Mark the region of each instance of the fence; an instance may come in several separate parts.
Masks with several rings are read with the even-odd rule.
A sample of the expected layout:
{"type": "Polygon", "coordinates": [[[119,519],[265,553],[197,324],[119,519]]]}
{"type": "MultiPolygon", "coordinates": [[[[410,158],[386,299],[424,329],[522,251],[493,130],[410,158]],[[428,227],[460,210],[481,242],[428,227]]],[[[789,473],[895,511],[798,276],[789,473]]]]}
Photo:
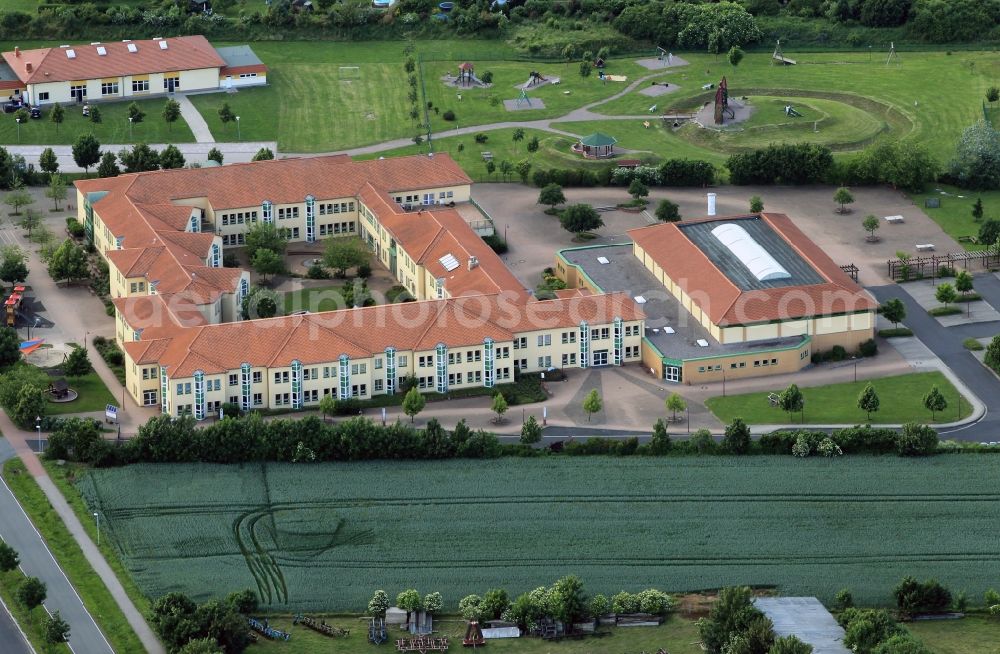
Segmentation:
{"type": "Polygon", "coordinates": [[[942,267],[954,268],[960,263],[964,269],[968,269],[970,264],[986,269],[1000,267],[1000,249],[991,248],[990,250],[961,252],[923,257],[914,257],[907,259],[892,259],[887,261],[888,275],[893,281],[905,281],[930,277],[935,278],[939,276],[939,272],[942,267]]]}

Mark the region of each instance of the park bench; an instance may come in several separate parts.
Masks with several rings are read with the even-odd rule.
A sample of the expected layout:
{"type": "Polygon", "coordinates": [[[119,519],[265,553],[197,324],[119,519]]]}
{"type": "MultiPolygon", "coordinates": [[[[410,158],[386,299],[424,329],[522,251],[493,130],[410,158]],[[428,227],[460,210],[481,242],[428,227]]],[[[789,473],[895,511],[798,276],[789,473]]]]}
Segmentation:
{"type": "Polygon", "coordinates": [[[919,252],[926,252],[935,250],[935,244],[916,244],[915,248],[919,252]]]}
{"type": "Polygon", "coordinates": [[[481,152],[482,159],[485,161],[491,161],[493,158],[493,153],[490,151],[485,151],[481,152]]]}
{"type": "Polygon", "coordinates": [[[905,222],[904,216],[900,215],[893,215],[891,216],[885,216],[884,218],[887,223],[894,224],[900,224],[905,222]]]}
{"type": "Polygon", "coordinates": [[[319,633],[333,637],[349,635],[349,630],[347,630],[326,624],[325,621],[318,621],[308,616],[298,614],[293,617],[293,624],[301,624],[319,633]]]}
{"type": "Polygon", "coordinates": [[[418,652],[421,654],[434,651],[446,651],[450,648],[448,638],[416,637],[412,638],[397,639],[396,643],[397,651],[402,652],[418,652]]]}
{"type": "Polygon", "coordinates": [[[266,620],[262,621],[254,618],[248,618],[248,624],[253,630],[270,639],[287,641],[291,639],[291,634],[270,627],[266,620]]]}
{"type": "Polygon", "coordinates": [[[779,406],[780,398],[778,394],[774,393],[769,393],[768,398],[769,405],[772,407],[776,407],[779,406]]]}

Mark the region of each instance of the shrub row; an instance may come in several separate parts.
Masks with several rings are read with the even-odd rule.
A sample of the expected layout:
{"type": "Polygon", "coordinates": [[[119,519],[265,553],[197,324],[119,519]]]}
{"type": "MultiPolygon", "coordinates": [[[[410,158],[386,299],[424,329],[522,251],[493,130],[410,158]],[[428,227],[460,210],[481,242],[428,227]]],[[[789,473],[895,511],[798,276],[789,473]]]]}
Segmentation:
{"type": "Polygon", "coordinates": [[[730,172],[730,182],[736,185],[767,184],[800,184],[819,183],[826,180],[833,165],[832,152],[828,147],[809,143],[770,145],[765,148],[732,155],[727,159],[726,166],[730,172]]]}
{"type": "Polygon", "coordinates": [[[876,428],[869,425],[851,427],[834,431],[830,434],[820,431],[808,430],[778,431],[764,435],[756,442],[759,453],[766,454],[795,454],[796,443],[802,441],[809,445],[815,452],[825,439],[829,439],[845,454],[884,454],[895,453],[901,456],[918,456],[934,454],[938,448],[938,437],[936,431],[928,426],[915,423],[907,423],[901,431],[885,428],[876,428]]]}

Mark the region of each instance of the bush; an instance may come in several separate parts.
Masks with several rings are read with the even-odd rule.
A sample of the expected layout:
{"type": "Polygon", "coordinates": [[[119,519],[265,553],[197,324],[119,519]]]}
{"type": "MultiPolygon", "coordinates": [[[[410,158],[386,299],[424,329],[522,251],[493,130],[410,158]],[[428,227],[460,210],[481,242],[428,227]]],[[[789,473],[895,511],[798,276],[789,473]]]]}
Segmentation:
{"type": "Polygon", "coordinates": [[[488,141],[489,137],[487,134],[482,133],[478,133],[474,135],[474,141],[478,144],[484,144],[488,141]]]}
{"type": "Polygon", "coordinates": [[[493,233],[482,237],[485,242],[496,254],[505,254],[508,250],[508,244],[502,237],[495,233],[493,233]]]}
{"type": "Polygon", "coordinates": [[[727,159],[726,166],[730,172],[730,183],[737,185],[766,184],[799,184],[820,183],[827,179],[833,164],[833,158],[830,149],[824,146],[806,143],[794,144],[771,145],[766,148],[732,155],[727,159]]]}
{"type": "Polygon", "coordinates": [[[950,609],[952,602],[952,595],[945,587],[935,580],[931,579],[921,583],[912,577],[906,577],[893,589],[893,594],[900,612],[904,615],[912,615],[924,613],[941,613],[950,609]]]}
{"type": "Polygon", "coordinates": [[[442,115],[443,120],[451,122],[456,120],[456,116],[453,110],[446,110],[442,115]]]}
{"type": "Polygon", "coordinates": [[[594,187],[599,185],[599,178],[593,171],[585,169],[536,169],[532,175],[532,183],[537,187],[542,188],[553,183],[563,187],[594,187]]]}
{"type": "Polygon", "coordinates": [[[716,172],[715,167],[710,163],[704,161],[683,159],[669,159],[660,165],[660,175],[662,186],[709,186],[715,182],[716,172]]]}
{"type": "Polygon", "coordinates": [[[71,217],[66,219],[67,231],[70,236],[74,238],[83,238],[86,234],[85,226],[75,218],[71,217]]]}
{"type": "Polygon", "coordinates": [[[863,357],[871,357],[876,355],[878,349],[876,341],[873,339],[869,339],[859,344],[859,354],[863,357]]]}
{"type": "Polygon", "coordinates": [[[330,279],[330,274],[325,267],[314,262],[307,270],[306,277],[309,279],[330,279]]]}

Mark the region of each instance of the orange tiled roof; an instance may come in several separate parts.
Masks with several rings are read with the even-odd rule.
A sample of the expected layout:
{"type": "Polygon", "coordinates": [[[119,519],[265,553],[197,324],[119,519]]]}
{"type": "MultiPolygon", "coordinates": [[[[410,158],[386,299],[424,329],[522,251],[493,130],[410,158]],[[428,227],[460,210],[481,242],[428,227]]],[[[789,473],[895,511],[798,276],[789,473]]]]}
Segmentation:
{"type": "MultiPolygon", "coordinates": [[[[741,291],[676,224],[666,223],[630,230],[628,234],[664,271],[717,326],[730,326],[875,309],[876,304],[867,292],[844,272],[784,214],[762,213],[761,218],[825,279],[824,283],[745,291],[741,291]]],[[[717,221],[725,218],[712,216],[703,221],[717,221]]]]}
{"type": "Polygon", "coordinates": [[[3,52],[3,58],[21,81],[27,84],[83,80],[131,75],[225,67],[225,62],[203,35],[192,35],[156,40],[116,41],[98,44],[3,52]],[[105,49],[106,55],[99,55],[98,47],[105,49]],[[136,52],[129,52],[128,45],[134,45],[136,52]],[[71,59],[66,52],[71,50],[75,56],[71,59]],[[165,50],[160,47],[161,42],[168,44],[165,50]]]}

